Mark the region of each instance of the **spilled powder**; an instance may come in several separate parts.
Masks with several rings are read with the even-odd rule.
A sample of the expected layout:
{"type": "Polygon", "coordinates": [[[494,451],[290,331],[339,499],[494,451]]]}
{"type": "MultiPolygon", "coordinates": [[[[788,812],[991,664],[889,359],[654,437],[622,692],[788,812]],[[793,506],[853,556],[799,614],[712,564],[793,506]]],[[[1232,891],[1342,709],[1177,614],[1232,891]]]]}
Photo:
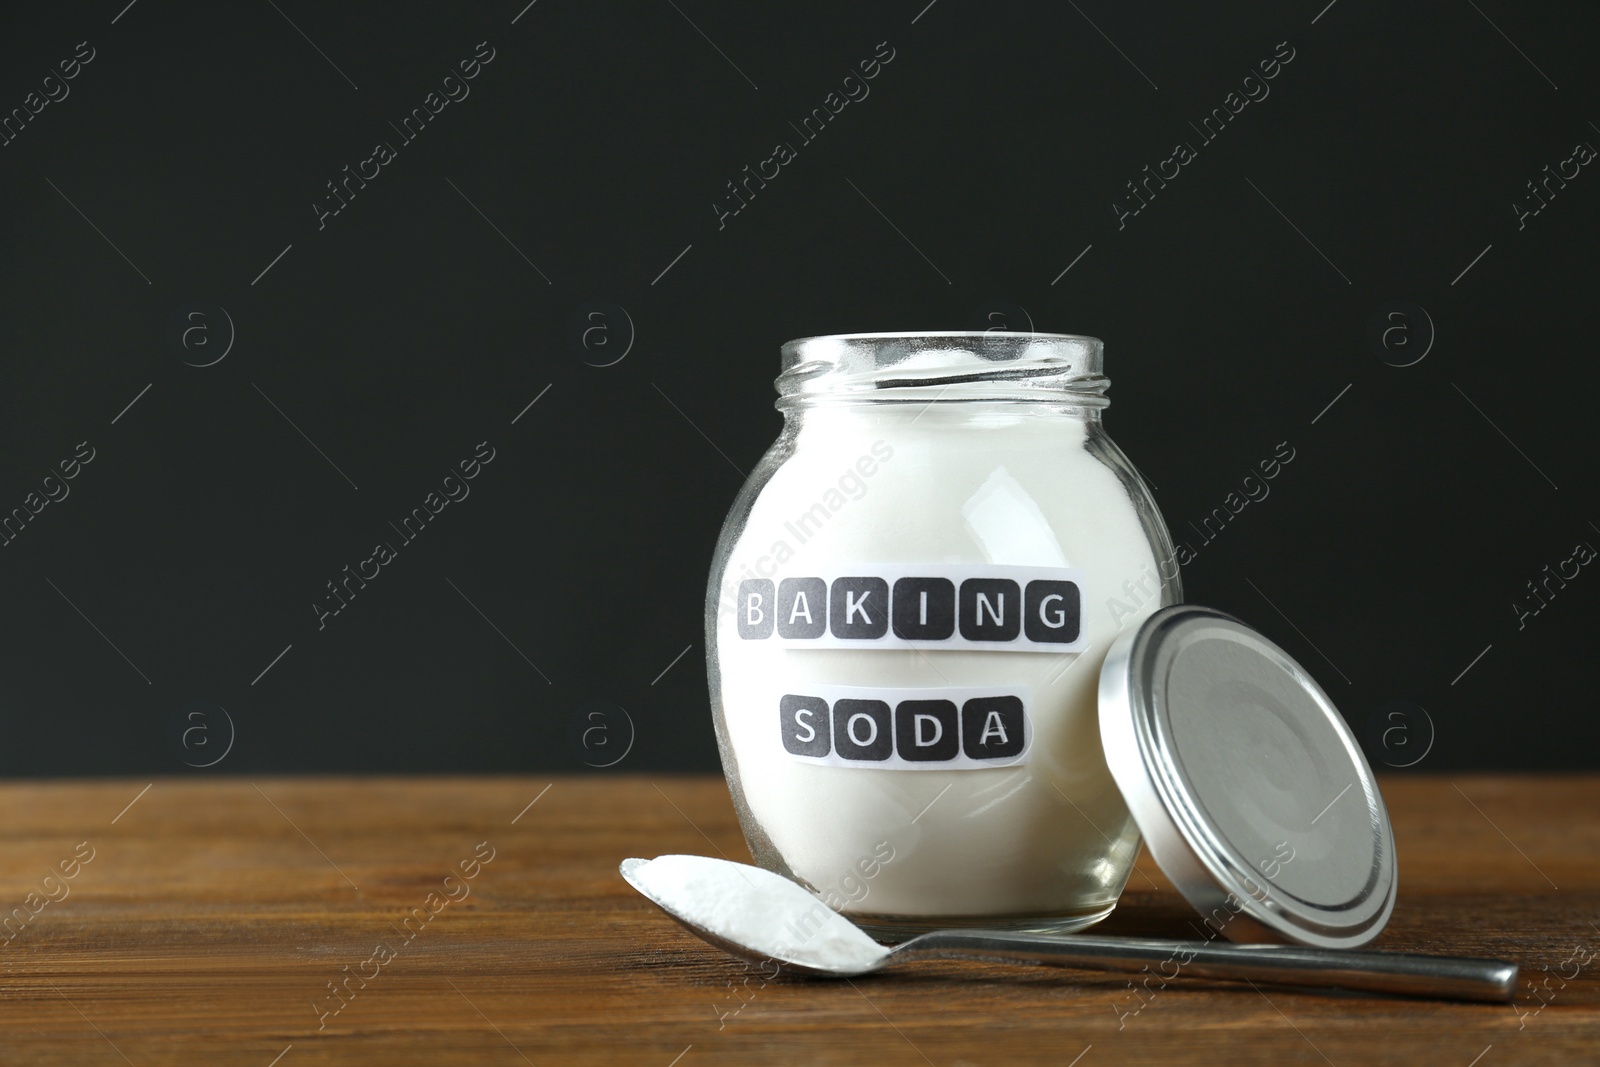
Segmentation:
{"type": "Polygon", "coordinates": [[[634,887],[673,915],[763,957],[822,970],[851,974],[866,971],[879,962],[889,951],[796,883],[765,869],[707,857],[684,855],[665,855],[649,861],[625,860],[621,871],[634,887]]]}

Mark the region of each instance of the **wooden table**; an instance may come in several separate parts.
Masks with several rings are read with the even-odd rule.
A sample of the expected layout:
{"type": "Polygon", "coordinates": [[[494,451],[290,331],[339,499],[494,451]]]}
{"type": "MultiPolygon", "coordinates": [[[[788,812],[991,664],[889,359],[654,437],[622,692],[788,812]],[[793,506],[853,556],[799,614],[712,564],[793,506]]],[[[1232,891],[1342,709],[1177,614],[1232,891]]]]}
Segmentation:
{"type": "MultiPolygon", "coordinates": [[[[1600,1063],[1600,777],[1395,777],[1384,784],[1399,839],[1400,899],[1379,947],[1508,958],[1523,964],[1525,985],[1514,1006],[1477,1006],[1352,995],[1330,996],[1185,980],[1140,1001],[1115,974],[936,962],[852,982],[762,979],[682,931],[620,881],[619,859],[680,851],[748,858],[720,778],[649,778],[157,780],[0,785],[0,907],[12,913],[1,929],[0,1062],[7,1064],[508,1064],[944,1064],[1414,1064],[1600,1063]]],[[[1146,856],[1105,932],[1189,937],[1189,910],[1146,856]]]]}

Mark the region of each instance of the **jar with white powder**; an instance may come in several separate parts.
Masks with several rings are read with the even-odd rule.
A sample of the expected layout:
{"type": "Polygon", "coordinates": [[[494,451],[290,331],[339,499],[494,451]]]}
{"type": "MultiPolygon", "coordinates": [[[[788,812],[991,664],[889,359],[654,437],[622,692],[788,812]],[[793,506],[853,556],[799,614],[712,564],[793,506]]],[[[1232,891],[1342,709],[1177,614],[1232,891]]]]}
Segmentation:
{"type": "Polygon", "coordinates": [[[809,886],[822,900],[886,937],[949,924],[1081,929],[1110,913],[1130,872],[1140,837],[1101,753],[1096,704],[1098,671],[1114,638],[1181,594],[1172,545],[1147,486],[1101,426],[1106,390],[1101,341],[1090,337],[992,332],[852,335],[809,338],[785,344],[778,389],[786,426],[737,497],[715,553],[706,607],[710,688],[721,757],[745,836],[757,863],[809,886]]]}

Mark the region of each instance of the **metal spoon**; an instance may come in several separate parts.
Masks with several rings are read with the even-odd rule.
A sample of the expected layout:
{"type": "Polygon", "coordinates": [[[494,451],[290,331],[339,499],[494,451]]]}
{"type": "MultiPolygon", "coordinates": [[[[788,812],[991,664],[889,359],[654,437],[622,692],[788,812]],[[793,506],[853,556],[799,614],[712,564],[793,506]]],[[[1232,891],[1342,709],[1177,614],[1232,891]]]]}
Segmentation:
{"type": "Polygon", "coordinates": [[[921,934],[893,947],[878,945],[845,917],[829,910],[800,885],[761,869],[709,857],[661,857],[705,875],[694,895],[674,891],[673,884],[651,878],[650,860],[626,859],[619,870],[631,885],[691,932],[743,960],[778,963],[804,975],[846,977],[874,972],[895,963],[934,958],[1041,964],[1120,972],[1148,971],[1163,983],[1184,976],[1489,1002],[1510,1002],[1517,987],[1518,965],[1502,961],[1277,945],[1220,943],[1082,935],[1049,935],[998,930],[952,929],[921,934]],[[758,915],[771,930],[744,927],[738,940],[727,935],[730,914],[758,915]],[[781,934],[809,931],[797,944],[788,944],[781,934]],[[709,897],[705,887],[719,887],[709,897]]]}

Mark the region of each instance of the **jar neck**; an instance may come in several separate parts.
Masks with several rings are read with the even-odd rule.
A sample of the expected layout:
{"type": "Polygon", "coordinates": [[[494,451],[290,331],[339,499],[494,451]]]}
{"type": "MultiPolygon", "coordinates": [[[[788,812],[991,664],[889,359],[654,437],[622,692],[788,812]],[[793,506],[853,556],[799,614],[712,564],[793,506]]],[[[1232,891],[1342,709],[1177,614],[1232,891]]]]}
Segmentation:
{"type": "Polygon", "coordinates": [[[812,398],[802,403],[785,404],[781,399],[776,406],[783,412],[786,425],[809,436],[819,433],[848,433],[864,425],[907,432],[961,429],[977,430],[1069,422],[1088,428],[1099,428],[1104,405],[1090,406],[1070,401],[1035,399],[1024,401],[1010,399],[936,400],[932,396],[901,400],[854,400],[826,397],[812,398]]]}
{"type": "Polygon", "coordinates": [[[1101,341],[1076,335],[997,333],[874,334],[826,336],[793,341],[783,346],[783,372],[775,382],[780,396],[776,406],[787,413],[810,407],[869,406],[929,411],[979,404],[1039,405],[1054,412],[1093,412],[1107,405],[1108,380],[1101,374],[1101,341]]]}

